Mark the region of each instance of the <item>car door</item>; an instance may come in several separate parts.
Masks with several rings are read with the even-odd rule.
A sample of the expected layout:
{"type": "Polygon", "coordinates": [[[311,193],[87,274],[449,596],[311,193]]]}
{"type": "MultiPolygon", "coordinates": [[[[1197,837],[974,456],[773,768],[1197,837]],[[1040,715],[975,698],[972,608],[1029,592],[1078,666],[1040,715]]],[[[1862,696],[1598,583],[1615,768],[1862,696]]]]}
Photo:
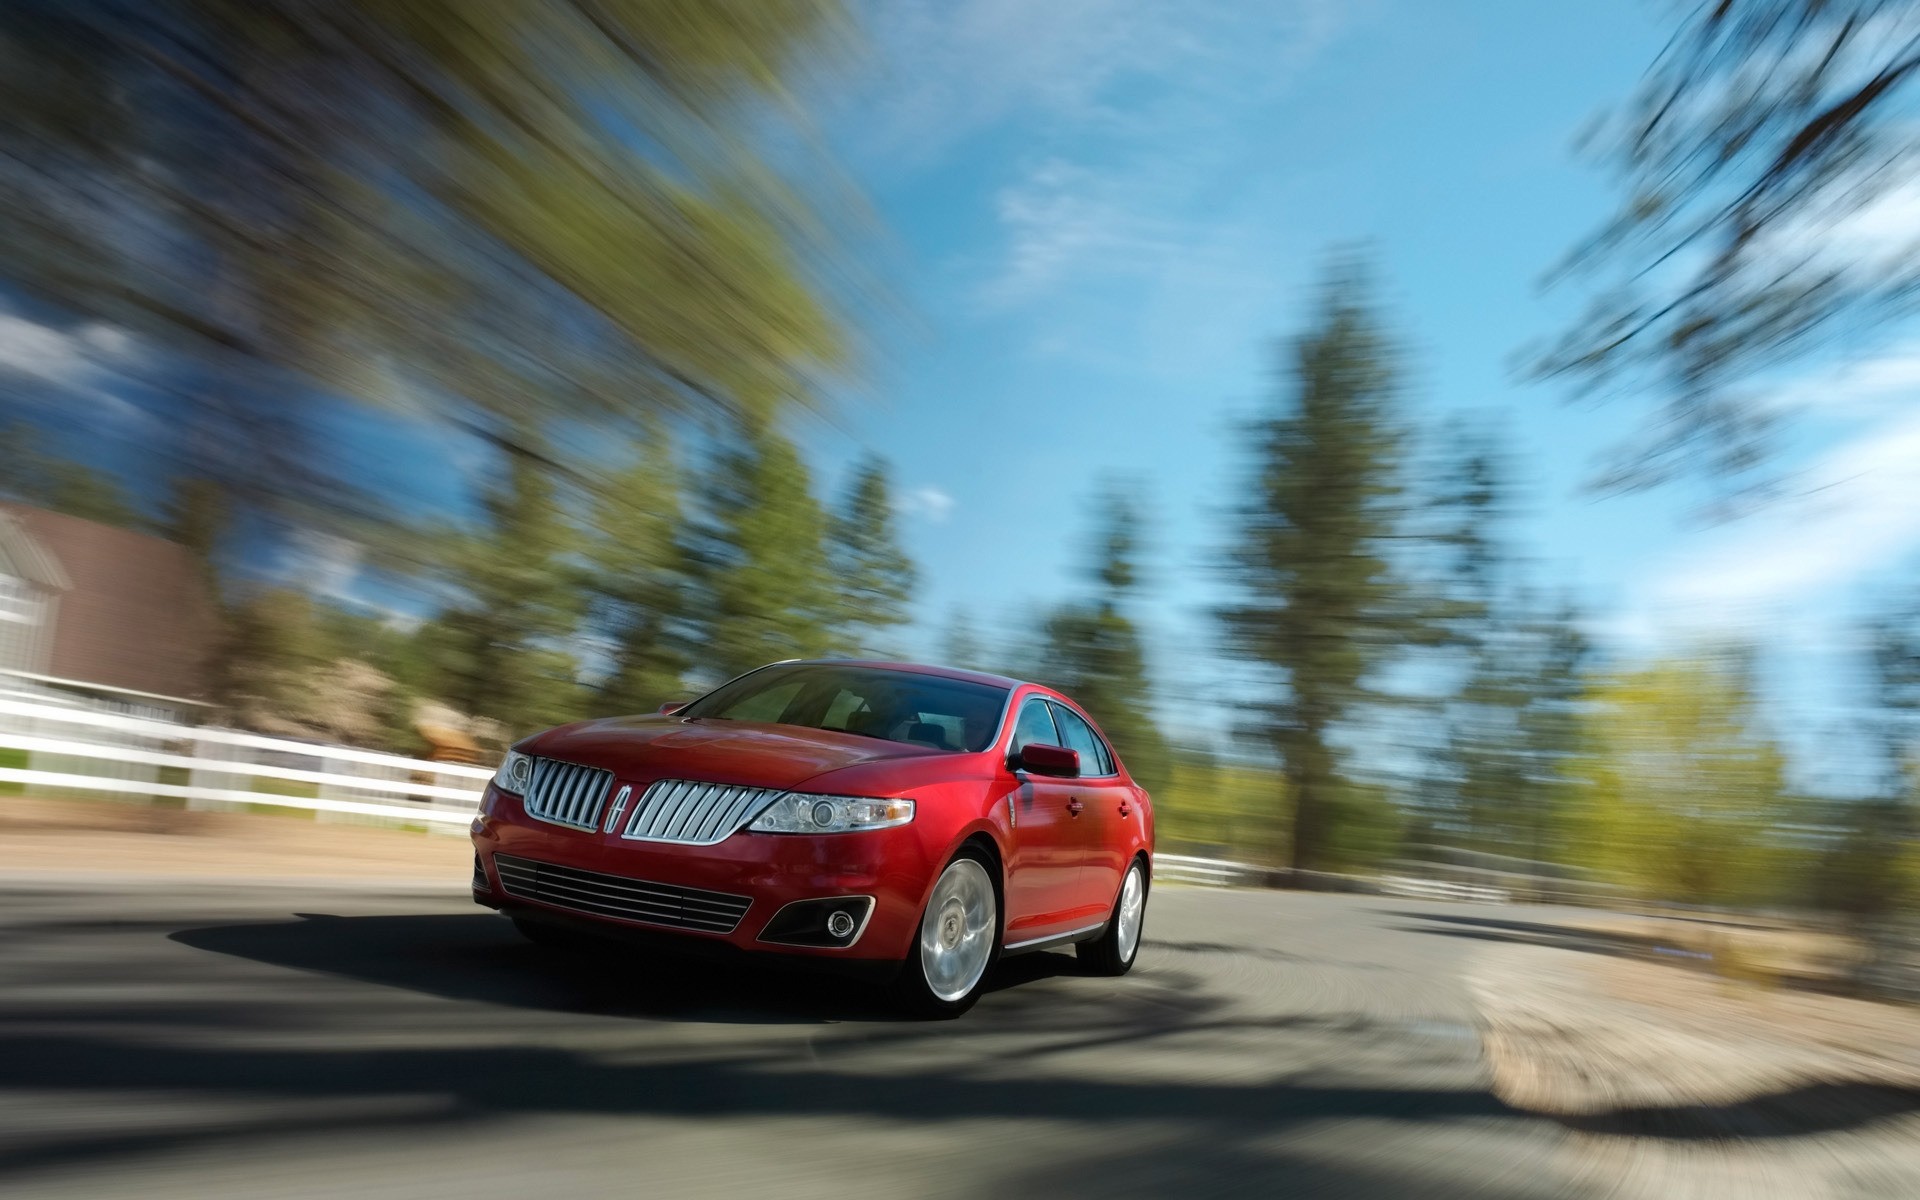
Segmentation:
{"type": "Polygon", "coordinates": [[[1079,753],[1082,773],[1074,782],[1073,797],[1080,801],[1078,829],[1082,858],[1081,888],[1087,895],[1086,903],[1097,905],[1103,915],[1109,910],[1118,892],[1127,861],[1131,814],[1135,799],[1103,740],[1085,719],[1071,707],[1050,701],[1062,744],[1079,753]]]}
{"type": "Polygon", "coordinates": [[[1086,853],[1084,826],[1074,807],[1077,781],[1027,772],[1014,767],[1020,749],[1031,743],[1061,744],[1050,704],[1041,696],[1028,696],[1020,706],[1008,750],[1008,769],[1015,783],[1008,795],[1012,850],[1008,866],[1006,944],[1013,945],[1062,932],[1088,922],[1090,904],[1081,874],[1086,853]]]}

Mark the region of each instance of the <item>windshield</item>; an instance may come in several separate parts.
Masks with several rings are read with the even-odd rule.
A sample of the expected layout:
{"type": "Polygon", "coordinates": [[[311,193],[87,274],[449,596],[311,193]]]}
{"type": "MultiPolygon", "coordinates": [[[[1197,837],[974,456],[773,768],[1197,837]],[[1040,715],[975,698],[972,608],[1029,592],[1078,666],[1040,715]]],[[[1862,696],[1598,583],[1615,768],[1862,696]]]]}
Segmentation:
{"type": "Polygon", "coordinates": [[[798,664],[765,668],[728,683],[679,712],[682,717],[775,723],[841,732],[952,751],[981,752],[992,742],[1009,690],[989,684],[902,671],[827,664],[798,664]]]}

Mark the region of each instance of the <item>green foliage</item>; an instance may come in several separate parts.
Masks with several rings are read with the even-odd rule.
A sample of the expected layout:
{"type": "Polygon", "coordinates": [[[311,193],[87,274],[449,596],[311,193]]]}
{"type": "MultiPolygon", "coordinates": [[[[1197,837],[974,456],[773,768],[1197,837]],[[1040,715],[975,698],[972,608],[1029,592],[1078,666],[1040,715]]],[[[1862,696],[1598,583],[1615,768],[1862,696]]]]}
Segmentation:
{"type": "Polygon", "coordinates": [[[857,653],[884,653],[875,646],[886,631],[907,622],[915,580],[914,566],[899,546],[894,525],[894,511],[885,463],[871,457],[859,466],[842,505],[830,522],[830,565],[840,597],[838,638],[846,648],[857,653]]]}
{"type": "Polygon", "coordinates": [[[840,42],[844,14],[833,0],[609,0],[478,5],[456,0],[353,0],[320,6],[193,0],[110,6],[23,0],[0,8],[0,274],[63,312],[136,332],[216,382],[183,400],[167,449],[250,503],[298,504],[305,520],[379,517],[378,497],[351,496],[294,442],[296,407],[318,404],[311,382],[525,452],[566,421],[624,434],[659,412],[764,418],[811,395],[847,358],[826,270],[847,275],[841,227],[758,153],[803,122],[788,82],[840,42]]]}
{"type": "Polygon", "coordinates": [[[38,431],[17,420],[0,429],[0,488],[27,503],[64,514],[121,528],[138,529],[144,524],[136,507],[116,479],[80,462],[51,455],[43,448],[38,431]]]}
{"type": "Polygon", "coordinates": [[[578,567],[581,536],[563,511],[553,483],[539,461],[530,455],[508,455],[504,479],[496,481],[482,498],[488,524],[477,531],[448,533],[441,551],[445,574],[458,597],[437,620],[446,634],[445,655],[437,664],[444,682],[443,697],[464,713],[496,719],[516,734],[573,718],[580,713],[584,695],[576,680],[580,664],[561,648],[576,630],[587,602],[578,567]]]}
{"type": "Polygon", "coordinates": [[[749,432],[737,446],[721,457],[707,481],[709,522],[698,539],[696,554],[702,664],[726,677],[775,661],[819,656],[830,648],[838,601],[830,575],[825,540],[827,518],[811,492],[809,472],[790,441],[764,428],[749,432]]]}
{"type": "Polygon", "coordinates": [[[214,480],[202,477],[181,477],[175,479],[163,507],[159,529],[162,536],[183,546],[191,553],[210,583],[218,583],[216,560],[220,545],[231,524],[231,507],[224,489],[214,480]]]}
{"type": "Polygon", "coordinates": [[[1250,494],[1241,508],[1231,566],[1242,599],[1222,611],[1229,646],[1242,659],[1271,669],[1275,689],[1259,707],[1262,731],[1281,760],[1290,786],[1293,866],[1320,870],[1334,854],[1333,830],[1343,786],[1331,734],[1373,698],[1367,685],[1378,668],[1409,643],[1431,635],[1389,547],[1405,524],[1400,470],[1405,435],[1397,415],[1394,349],[1376,321],[1359,268],[1345,264],[1330,274],[1314,325],[1294,342],[1282,371],[1287,382],[1271,413],[1253,423],[1254,470],[1250,494]]]}
{"type": "Polygon", "coordinates": [[[1163,849],[1242,861],[1273,862],[1281,859],[1284,849],[1283,833],[1274,815],[1285,806],[1287,785],[1282,772],[1271,766],[1223,759],[1205,750],[1185,748],[1169,752],[1166,783],[1153,792],[1157,840],[1163,849]]]}
{"type": "Polygon", "coordinates": [[[599,688],[598,707],[611,712],[646,712],[681,694],[690,651],[681,628],[688,605],[680,474],[667,439],[659,433],[643,443],[632,465],[613,479],[595,508],[587,585],[593,594],[592,622],[612,643],[612,666],[599,688]]]}
{"type": "Polygon", "coordinates": [[[1649,898],[1693,904],[1747,903],[1775,896],[1797,857],[1778,832],[1795,809],[1785,790],[1783,754],[1756,726],[1753,697],[1738,667],[1721,660],[1666,661],[1649,668],[1595,681],[1585,696],[1584,752],[1564,764],[1575,801],[1565,851],[1568,860],[1649,898]]]}
{"type": "Polygon", "coordinates": [[[1040,652],[1033,677],[1069,695],[1093,716],[1136,781],[1153,793],[1167,782],[1168,750],[1153,710],[1152,689],[1141,638],[1125,607],[1136,582],[1140,516],[1128,492],[1115,485],[1105,490],[1100,501],[1101,525],[1095,541],[1096,557],[1090,573],[1099,590],[1093,603],[1061,605],[1044,620],[1040,632],[1040,652]]]}

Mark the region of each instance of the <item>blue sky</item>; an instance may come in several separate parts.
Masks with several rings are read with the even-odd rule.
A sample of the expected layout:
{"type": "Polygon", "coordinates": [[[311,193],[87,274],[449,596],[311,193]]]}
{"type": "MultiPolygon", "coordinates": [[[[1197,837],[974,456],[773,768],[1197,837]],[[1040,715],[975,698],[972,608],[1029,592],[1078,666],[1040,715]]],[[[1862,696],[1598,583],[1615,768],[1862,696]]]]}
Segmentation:
{"type": "Polygon", "coordinates": [[[863,76],[829,111],[825,129],[893,239],[882,268],[909,315],[884,327],[861,385],[803,439],[830,481],[863,449],[889,457],[906,497],[908,547],[924,569],[922,651],[959,608],[1008,626],[1074,588],[1096,486],[1109,473],[1138,481],[1151,503],[1156,549],[1148,608],[1161,674],[1173,697],[1205,696],[1222,676],[1208,608],[1221,597],[1217,562],[1243,461],[1232,431],[1271,387],[1275,339],[1295,330],[1328,247],[1363,241],[1377,254],[1390,319],[1406,343],[1408,413],[1427,428],[1455,410],[1493,411],[1512,442],[1523,511],[1511,530],[1538,585],[1575,591],[1591,609],[1594,633],[1617,661],[1633,661],[1724,630],[1759,636],[1774,650],[1767,669],[1776,722],[1801,744],[1810,782],[1847,776],[1828,739],[1854,697],[1852,620],[1903,579],[1920,535],[1919,436],[1908,394],[1920,380],[1920,359],[1897,343],[1777,382],[1778,404],[1795,416],[1783,463],[1809,495],[1727,524],[1703,525],[1694,489],[1600,498],[1582,491],[1602,448],[1630,435],[1648,410],[1630,402],[1595,408],[1563,403],[1564,389],[1517,379],[1515,353],[1572,313],[1578,294],[1541,294],[1543,273],[1607,212],[1607,180],[1573,153],[1578,129],[1632,87],[1669,32],[1659,4],[1277,0],[1274,4],[1168,0],[908,0],[870,5],[863,76]]]}

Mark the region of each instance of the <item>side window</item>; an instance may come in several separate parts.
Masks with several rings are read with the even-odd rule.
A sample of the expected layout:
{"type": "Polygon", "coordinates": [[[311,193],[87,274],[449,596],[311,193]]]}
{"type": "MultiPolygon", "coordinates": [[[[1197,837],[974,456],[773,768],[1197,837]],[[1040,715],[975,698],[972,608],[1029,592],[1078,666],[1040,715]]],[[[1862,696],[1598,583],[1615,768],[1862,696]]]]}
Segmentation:
{"type": "Polygon", "coordinates": [[[1063,737],[1063,744],[1079,753],[1081,760],[1081,775],[1086,776],[1101,776],[1115,774],[1111,757],[1104,744],[1088,723],[1076,713],[1060,705],[1051,705],[1063,737]]]}
{"type": "Polygon", "coordinates": [[[1010,755],[1016,754],[1028,744],[1062,744],[1047,702],[1038,696],[1028,698],[1022,705],[1009,749],[1010,755]]]}

